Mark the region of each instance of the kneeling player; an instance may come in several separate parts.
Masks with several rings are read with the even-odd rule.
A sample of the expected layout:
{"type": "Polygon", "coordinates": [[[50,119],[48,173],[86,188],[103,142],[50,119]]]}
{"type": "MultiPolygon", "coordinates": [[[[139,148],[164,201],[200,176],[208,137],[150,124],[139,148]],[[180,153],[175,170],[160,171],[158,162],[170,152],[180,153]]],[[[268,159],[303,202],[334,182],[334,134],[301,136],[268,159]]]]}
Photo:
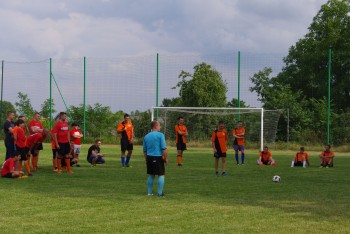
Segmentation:
{"type": "Polygon", "coordinates": [[[1,172],[1,176],[4,178],[15,178],[22,177],[23,173],[23,171],[17,170],[15,170],[15,166],[21,158],[21,154],[17,151],[15,151],[13,155],[12,155],[3,163],[1,172]]]}
{"type": "Polygon", "coordinates": [[[306,165],[310,166],[308,158],[308,153],[306,152],[305,151],[303,146],[301,146],[299,150],[300,151],[296,153],[295,157],[294,157],[292,162],[291,167],[298,166],[304,166],[302,167],[306,168],[306,165]]]}
{"type": "Polygon", "coordinates": [[[264,146],[263,151],[261,151],[259,155],[259,159],[257,161],[258,165],[262,166],[265,165],[275,166],[276,164],[272,157],[272,155],[270,151],[269,151],[267,146],[264,146]]]}

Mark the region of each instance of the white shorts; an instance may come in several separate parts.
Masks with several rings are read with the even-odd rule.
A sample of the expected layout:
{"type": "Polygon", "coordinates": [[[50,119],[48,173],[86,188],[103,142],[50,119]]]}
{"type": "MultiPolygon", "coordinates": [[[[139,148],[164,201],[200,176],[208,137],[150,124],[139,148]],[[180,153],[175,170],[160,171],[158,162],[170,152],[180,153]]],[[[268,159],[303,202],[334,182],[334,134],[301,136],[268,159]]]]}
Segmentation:
{"type": "Polygon", "coordinates": [[[81,145],[78,145],[74,144],[74,153],[75,155],[79,155],[81,150],[81,145]]]}

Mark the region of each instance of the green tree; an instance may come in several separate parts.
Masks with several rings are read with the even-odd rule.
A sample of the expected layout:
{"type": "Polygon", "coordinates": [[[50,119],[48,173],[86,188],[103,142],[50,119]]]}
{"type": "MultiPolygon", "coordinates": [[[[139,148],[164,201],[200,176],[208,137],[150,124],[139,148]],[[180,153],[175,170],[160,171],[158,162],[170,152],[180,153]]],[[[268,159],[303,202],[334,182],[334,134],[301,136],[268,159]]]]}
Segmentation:
{"type": "MultiPolygon", "coordinates": [[[[51,103],[50,99],[46,99],[42,105],[41,106],[41,116],[44,118],[50,118],[50,109],[51,103]]],[[[52,100],[52,115],[53,113],[53,116],[56,111],[54,108],[55,104],[54,105],[54,100],[52,100]]]]}
{"type": "Polygon", "coordinates": [[[226,84],[222,79],[222,77],[220,73],[214,69],[210,65],[203,62],[194,66],[194,73],[192,74],[183,70],[178,77],[182,80],[175,86],[180,88],[179,92],[181,100],[181,105],[188,107],[225,107],[227,103],[226,102],[226,98],[227,88],[226,84]]]}
{"type": "Polygon", "coordinates": [[[347,108],[350,101],[350,52],[350,0],[330,0],[323,5],[313,20],[306,35],[290,48],[288,56],[284,58],[285,66],[282,72],[278,76],[280,83],[290,85],[292,90],[301,90],[307,98],[321,99],[327,95],[328,57],[328,49],[332,48],[332,59],[331,94],[334,106],[338,110],[347,108]]]}
{"type": "Polygon", "coordinates": [[[19,115],[23,115],[27,117],[31,117],[34,115],[35,111],[32,106],[31,101],[26,93],[18,92],[18,100],[19,101],[15,102],[16,109],[19,115]]]}

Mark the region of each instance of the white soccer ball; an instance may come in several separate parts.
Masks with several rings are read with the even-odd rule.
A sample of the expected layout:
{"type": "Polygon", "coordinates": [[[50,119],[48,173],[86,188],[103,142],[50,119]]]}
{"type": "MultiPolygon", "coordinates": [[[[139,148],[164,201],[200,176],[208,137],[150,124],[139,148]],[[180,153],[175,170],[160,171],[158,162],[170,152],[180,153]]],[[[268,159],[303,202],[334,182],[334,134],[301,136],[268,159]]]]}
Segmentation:
{"type": "Polygon", "coordinates": [[[276,175],[272,177],[272,181],[277,183],[281,181],[281,177],[277,175],[276,175]]]}

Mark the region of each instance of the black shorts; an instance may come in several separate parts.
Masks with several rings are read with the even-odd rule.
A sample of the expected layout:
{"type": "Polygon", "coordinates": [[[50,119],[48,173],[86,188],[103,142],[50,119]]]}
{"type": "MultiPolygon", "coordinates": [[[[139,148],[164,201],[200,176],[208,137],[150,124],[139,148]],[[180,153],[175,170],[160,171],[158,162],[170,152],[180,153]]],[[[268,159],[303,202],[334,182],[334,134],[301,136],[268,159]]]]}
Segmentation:
{"type": "Polygon", "coordinates": [[[177,143],[176,146],[177,146],[177,150],[183,150],[181,151],[187,150],[186,143],[177,143]]]}
{"type": "Polygon", "coordinates": [[[60,147],[58,150],[58,152],[59,156],[63,156],[63,157],[69,154],[70,152],[70,143],[68,142],[66,143],[59,143],[59,147],[60,147]]]}
{"type": "Polygon", "coordinates": [[[27,159],[27,157],[29,150],[27,147],[22,148],[18,147],[17,146],[17,151],[20,153],[21,157],[20,161],[26,161],[27,159]]]}
{"type": "Polygon", "coordinates": [[[219,158],[226,158],[226,153],[220,153],[216,152],[218,153],[214,153],[214,157],[218,159],[219,158]]]}
{"type": "Polygon", "coordinates": [[[303,162],[301,161],[295,161],[294,166],[303,166],[303,162]]]}
{"type": "Polygon", "coordinates": [[[122,140],[120,141],[121,145],[121,151],[126,151],[126,150],[130,151],[128,150],[133,150],[133,144],[131,143],[127,140],[122,140]]]}
{"type": "Polygon", "coordinates": [[[57,156],[58,152],[58,150],[57,149],[52,149],[52,154],[54,160],[57,156]]]}
{"type": "Polygon", "coordinates": [[[270,165],[271,163],[271,161],[267,161],[261,160],[261,164],[262,163],[265,165],[270,165]]]}
{"type": "Polygon", "coordinates": [[[35,151],[39,151],[43,150],[43,144],[42,143],[38,143],[35,149],[34,148],[31,150],[31,154],[34,155],[35,151]]]}
{"type": "Polygon", "coordinates": [[[152,175],[165,175],[165,170],[164,161],[162,157],[160,156],[147,156],[147,174],[152,175]]]}
{"type": "Polygon", "coordinates": [[[13,177],[12,177],[12,173],[8,173],[5,175],[1,177],[6,178],[15,178],[13,177]]]}

